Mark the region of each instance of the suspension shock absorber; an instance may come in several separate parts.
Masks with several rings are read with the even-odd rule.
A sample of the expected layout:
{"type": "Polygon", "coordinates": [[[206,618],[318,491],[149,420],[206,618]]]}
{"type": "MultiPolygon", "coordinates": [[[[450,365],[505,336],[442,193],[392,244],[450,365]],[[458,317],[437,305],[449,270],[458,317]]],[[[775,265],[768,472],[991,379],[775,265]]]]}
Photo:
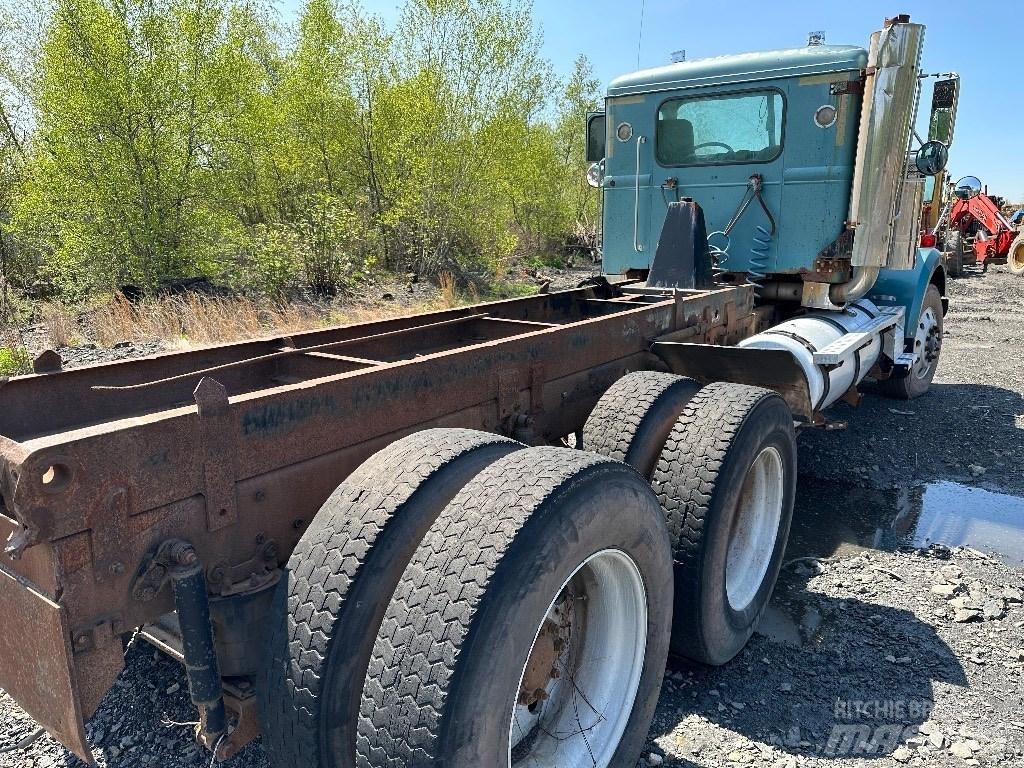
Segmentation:
{"type": "Polygon", "coordinates": [[[757,225],[750,254],[750,258],[747,273],[747,283],[755,286],[755,292],[760,298],[760,284],[767,276],[769,260],[769,252],[772,240],[772,233],[761,225],[757,225]]]}

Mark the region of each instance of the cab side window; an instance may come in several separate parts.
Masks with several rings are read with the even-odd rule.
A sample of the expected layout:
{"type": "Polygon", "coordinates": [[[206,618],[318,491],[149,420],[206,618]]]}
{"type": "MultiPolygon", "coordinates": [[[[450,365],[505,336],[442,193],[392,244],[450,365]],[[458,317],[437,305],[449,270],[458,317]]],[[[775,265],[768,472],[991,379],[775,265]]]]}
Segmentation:
{"type": "Polygon", "coordinates": [[[657,157],[660,164],[667,166],[704,165],[761,162],[770,162],[781,154],[784,101],[781,93],[773,90],[695,97],[665,101],[659,109],[657,127],[657,157]]]}

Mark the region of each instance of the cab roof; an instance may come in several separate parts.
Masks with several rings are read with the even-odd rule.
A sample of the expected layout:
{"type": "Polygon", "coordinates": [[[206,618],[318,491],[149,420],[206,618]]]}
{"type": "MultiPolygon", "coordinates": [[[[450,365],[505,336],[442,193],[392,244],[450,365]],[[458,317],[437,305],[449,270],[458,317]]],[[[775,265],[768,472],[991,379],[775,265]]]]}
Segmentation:
{"type": "Polygon", "coordinates": [[[862,70],[867,64],[867,51],[859,46],[822,45],[790,49],[746,53],[697,59],[639,71],[618,77],[610,83],[607,92],[608,97],[712,85],[740,83],[762,80],[862,70]]]}

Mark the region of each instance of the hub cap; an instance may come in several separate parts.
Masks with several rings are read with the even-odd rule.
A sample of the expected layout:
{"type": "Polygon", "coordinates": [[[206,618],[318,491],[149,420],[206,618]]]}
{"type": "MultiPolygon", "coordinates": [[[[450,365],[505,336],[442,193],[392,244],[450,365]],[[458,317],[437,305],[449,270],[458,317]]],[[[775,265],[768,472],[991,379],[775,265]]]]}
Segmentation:
{"type": "Polygon", "coordinates": [[[610,549],[596,553],[579,566],[561,588],[536,633],[532,650],[522,673],[511,716],[509,739],[509,765],[524,768],[605,768],[610,764],[630,717],[638,689],[645,655],[647,630],[647,603],[643,580],[634,561],[622,551],[610,549]]]}
{"type": "Polygon", "coordinates": [[[759,591],[766,575],[775,549],[782,512],[784,489],[784,473],[781,455],[775,447],[766,447],[756,457],[748,470],[742,486],[730,536],[726,567],[726,590],[728,602],[734,611],[741,611],[750,605],[759,591]]]}
{"type": "Polygon", "coordinates": [[[920,379],[926,378],[938,359],[941,347],[941,332],[937,315],[931,307],[926,307],[922,312],[914,343],[915,360],[912,371],[914,376],[920,379]]]}

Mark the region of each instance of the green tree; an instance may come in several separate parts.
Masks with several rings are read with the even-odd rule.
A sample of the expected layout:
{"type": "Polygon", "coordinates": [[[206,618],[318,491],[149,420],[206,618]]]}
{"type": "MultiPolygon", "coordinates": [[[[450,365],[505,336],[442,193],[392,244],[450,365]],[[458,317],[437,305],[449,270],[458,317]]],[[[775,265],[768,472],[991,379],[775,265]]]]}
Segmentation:
{"type": "Polygon", "coordinates": [[[585,58],[563,84],[540,53],[541,37],[529,3],[512,0],[408,0],[394,29],[358,7],[333,0],[306,0],[294,29],[282,30],[252,0],[30,0],[43,4],[23,16],[37,22],[0,27],[0,240],[14,283],[24,286],[40,275],[69,298],[127,283],[155,287],[168,278],[206,275],[249,290],[278,295],[303,285],[327,293],[360,277],[381,260],[387,268],[486,276],[500,273],[510,255],[558,248],[581,222],[592,222],[597,198],[583,186],[582,135],[585,112],[597,103],[595,82],[585,58]],[[19,45],[5,44],[15,25],[19,45]]]}
{"type": "Polygon", "coordinates": [[[220,273],[223,245],[239,238],[238,217],[224,206],[234,202],[217,177],[232,155],[222,150],[242,125],[238,118],[250,106],[245,100],[257,89],[264,69],[252,53],[267,47],[251,10],[226,0],[170,0],[111,2],[104,0],[59,0],[41,50],[36,98],[37,128],[29,180],[18,210],[23,233],[48,253],[47,269],[67,293],[132,282],[153,286],[163,277],[220,273]]]}

